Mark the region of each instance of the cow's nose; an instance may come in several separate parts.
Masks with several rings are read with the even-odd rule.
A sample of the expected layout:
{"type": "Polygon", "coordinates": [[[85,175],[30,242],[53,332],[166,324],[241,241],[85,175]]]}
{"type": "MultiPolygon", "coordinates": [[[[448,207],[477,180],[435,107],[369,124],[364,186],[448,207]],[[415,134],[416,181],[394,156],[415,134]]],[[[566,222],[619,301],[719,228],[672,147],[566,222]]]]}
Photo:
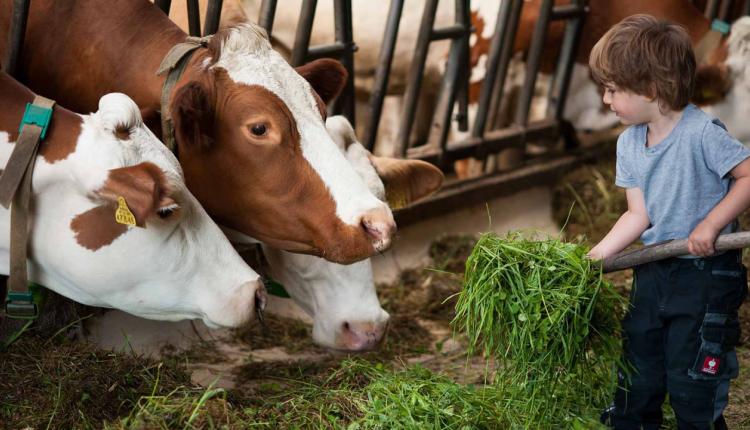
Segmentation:
{"type": "Polygon", "coordinates": [[[350,351],[365,351],[374,349],[382,340],[386,331],[388,324],[387,320],[380,323],[370,322],[356,322],[344,321],[341,325],[340,341],[339,344],[343,349],[350,351]]]}
{"type": "Polygon", "coordinates": [[[387,207],[379,207],[381,208],[372,209],[365,213],[361,219],[361,224],[368,236],[371,238],[374,249],[378,252],[384,251],[390,246],[392,238],[396,230],[396,225],[391,212],[387,207]]]}

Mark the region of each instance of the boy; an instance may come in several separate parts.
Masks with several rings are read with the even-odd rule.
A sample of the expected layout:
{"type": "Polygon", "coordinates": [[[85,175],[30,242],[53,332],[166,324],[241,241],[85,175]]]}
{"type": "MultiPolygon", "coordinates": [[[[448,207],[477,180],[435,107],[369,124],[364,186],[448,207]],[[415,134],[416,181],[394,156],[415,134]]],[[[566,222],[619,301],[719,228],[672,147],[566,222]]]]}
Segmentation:
{"type": "Polygon", "coordinates": [[[605,88],[603,100],[629,128],[620,135],[617,146],[616,185],[626,189],[628,208],[605,237],[588,253],[591,258],[602,259],[617,253],[640,237],[645,245],[671,239],[687,238],[690,255],[642,265],[635,269],[630,309],[623,322],[625,358],[635,367],[629,378],[621,375],[614,406],[607,412],[615,429],[658,429],[662,420],[661,407],[667,392],[680,429],[726,429],[722,413],[728,401],[729,380],[738,376],[738,363],[734,348],[740,338],[737,311],[747,292],[746,273],[737,250],[714,255],[714,243],[719,234],[735,231],[736,217],[750,205],[750,151],[728,134],[722,123],[709,117],[689,102],[693,87],[696,63],[690,40],[683,28],[647,15],[634,15],[620,22],[607,32],[592,50],[589,62],[594,78],[605,88]]]}

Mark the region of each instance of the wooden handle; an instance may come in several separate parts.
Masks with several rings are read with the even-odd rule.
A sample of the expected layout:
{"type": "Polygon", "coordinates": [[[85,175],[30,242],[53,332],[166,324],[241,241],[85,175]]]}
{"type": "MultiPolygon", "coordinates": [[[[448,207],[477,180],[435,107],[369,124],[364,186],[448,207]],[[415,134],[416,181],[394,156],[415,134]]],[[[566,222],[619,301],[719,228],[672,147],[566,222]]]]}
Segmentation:
{"type": "MultiPolygon", "coordinates": [[[[602,264],[604,273],[622,270],[646,263],[688,254],[687,239],[681,239],[657,243],[635,250],[619,253],[603,260],[602,264]]],[[[738,232],[719,236],[715,243],[715,250],[718,252],[735,249],[741,249],[750,245],[750,232],[738,232]]]]}

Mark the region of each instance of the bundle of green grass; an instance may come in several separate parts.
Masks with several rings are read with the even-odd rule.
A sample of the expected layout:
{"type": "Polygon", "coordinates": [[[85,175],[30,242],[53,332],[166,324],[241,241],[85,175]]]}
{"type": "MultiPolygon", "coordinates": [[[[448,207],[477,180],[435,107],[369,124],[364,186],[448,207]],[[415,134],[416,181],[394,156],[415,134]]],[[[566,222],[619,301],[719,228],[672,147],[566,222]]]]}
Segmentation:
{"type": "Polygon", "coordinates": [[[604,280],[600,266],[586,257],[587,248],[579,244],[562,242],[556,239],[530,240],[518,233],[512,233],[505,237],[489,234],[482,235],[467,261],[464,286],[458,297],[454,329],[468,336],[470,352],[481,351],[498,366],[493,380],[506,404],[507,417],[517,426],[527,428],[558,428],[566,423],[590,423],[610,401],[616,384],[615,371],[622,368],[619,318],[623,308],[623,300],[610,283],[604,280]]]}

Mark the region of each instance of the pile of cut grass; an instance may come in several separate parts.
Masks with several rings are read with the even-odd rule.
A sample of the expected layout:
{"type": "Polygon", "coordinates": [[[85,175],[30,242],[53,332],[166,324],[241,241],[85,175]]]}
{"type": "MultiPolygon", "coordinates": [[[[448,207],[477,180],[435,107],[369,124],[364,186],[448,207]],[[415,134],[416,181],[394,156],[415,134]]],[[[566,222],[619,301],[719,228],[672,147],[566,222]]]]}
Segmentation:
{"type": "Polygon", "coordinates": [[[481,350],[488,359],[495,360],[497,369],[494,381],[506,402],[504,413],[515,426],[541,428],[555,428],[564,422],[585,422],[594,418],[610,401],[616,385],[615,369],[622,369],[619,319],[625,303],[611,284],[603,279],[600,266],[585,257],[587,247],[554,239],[530,240],[515,232],[503,238],[491,233],[482,236],[468,260],[463,289],[459,295],[453,327],[468,337],[470,354],[481,350]]]}

